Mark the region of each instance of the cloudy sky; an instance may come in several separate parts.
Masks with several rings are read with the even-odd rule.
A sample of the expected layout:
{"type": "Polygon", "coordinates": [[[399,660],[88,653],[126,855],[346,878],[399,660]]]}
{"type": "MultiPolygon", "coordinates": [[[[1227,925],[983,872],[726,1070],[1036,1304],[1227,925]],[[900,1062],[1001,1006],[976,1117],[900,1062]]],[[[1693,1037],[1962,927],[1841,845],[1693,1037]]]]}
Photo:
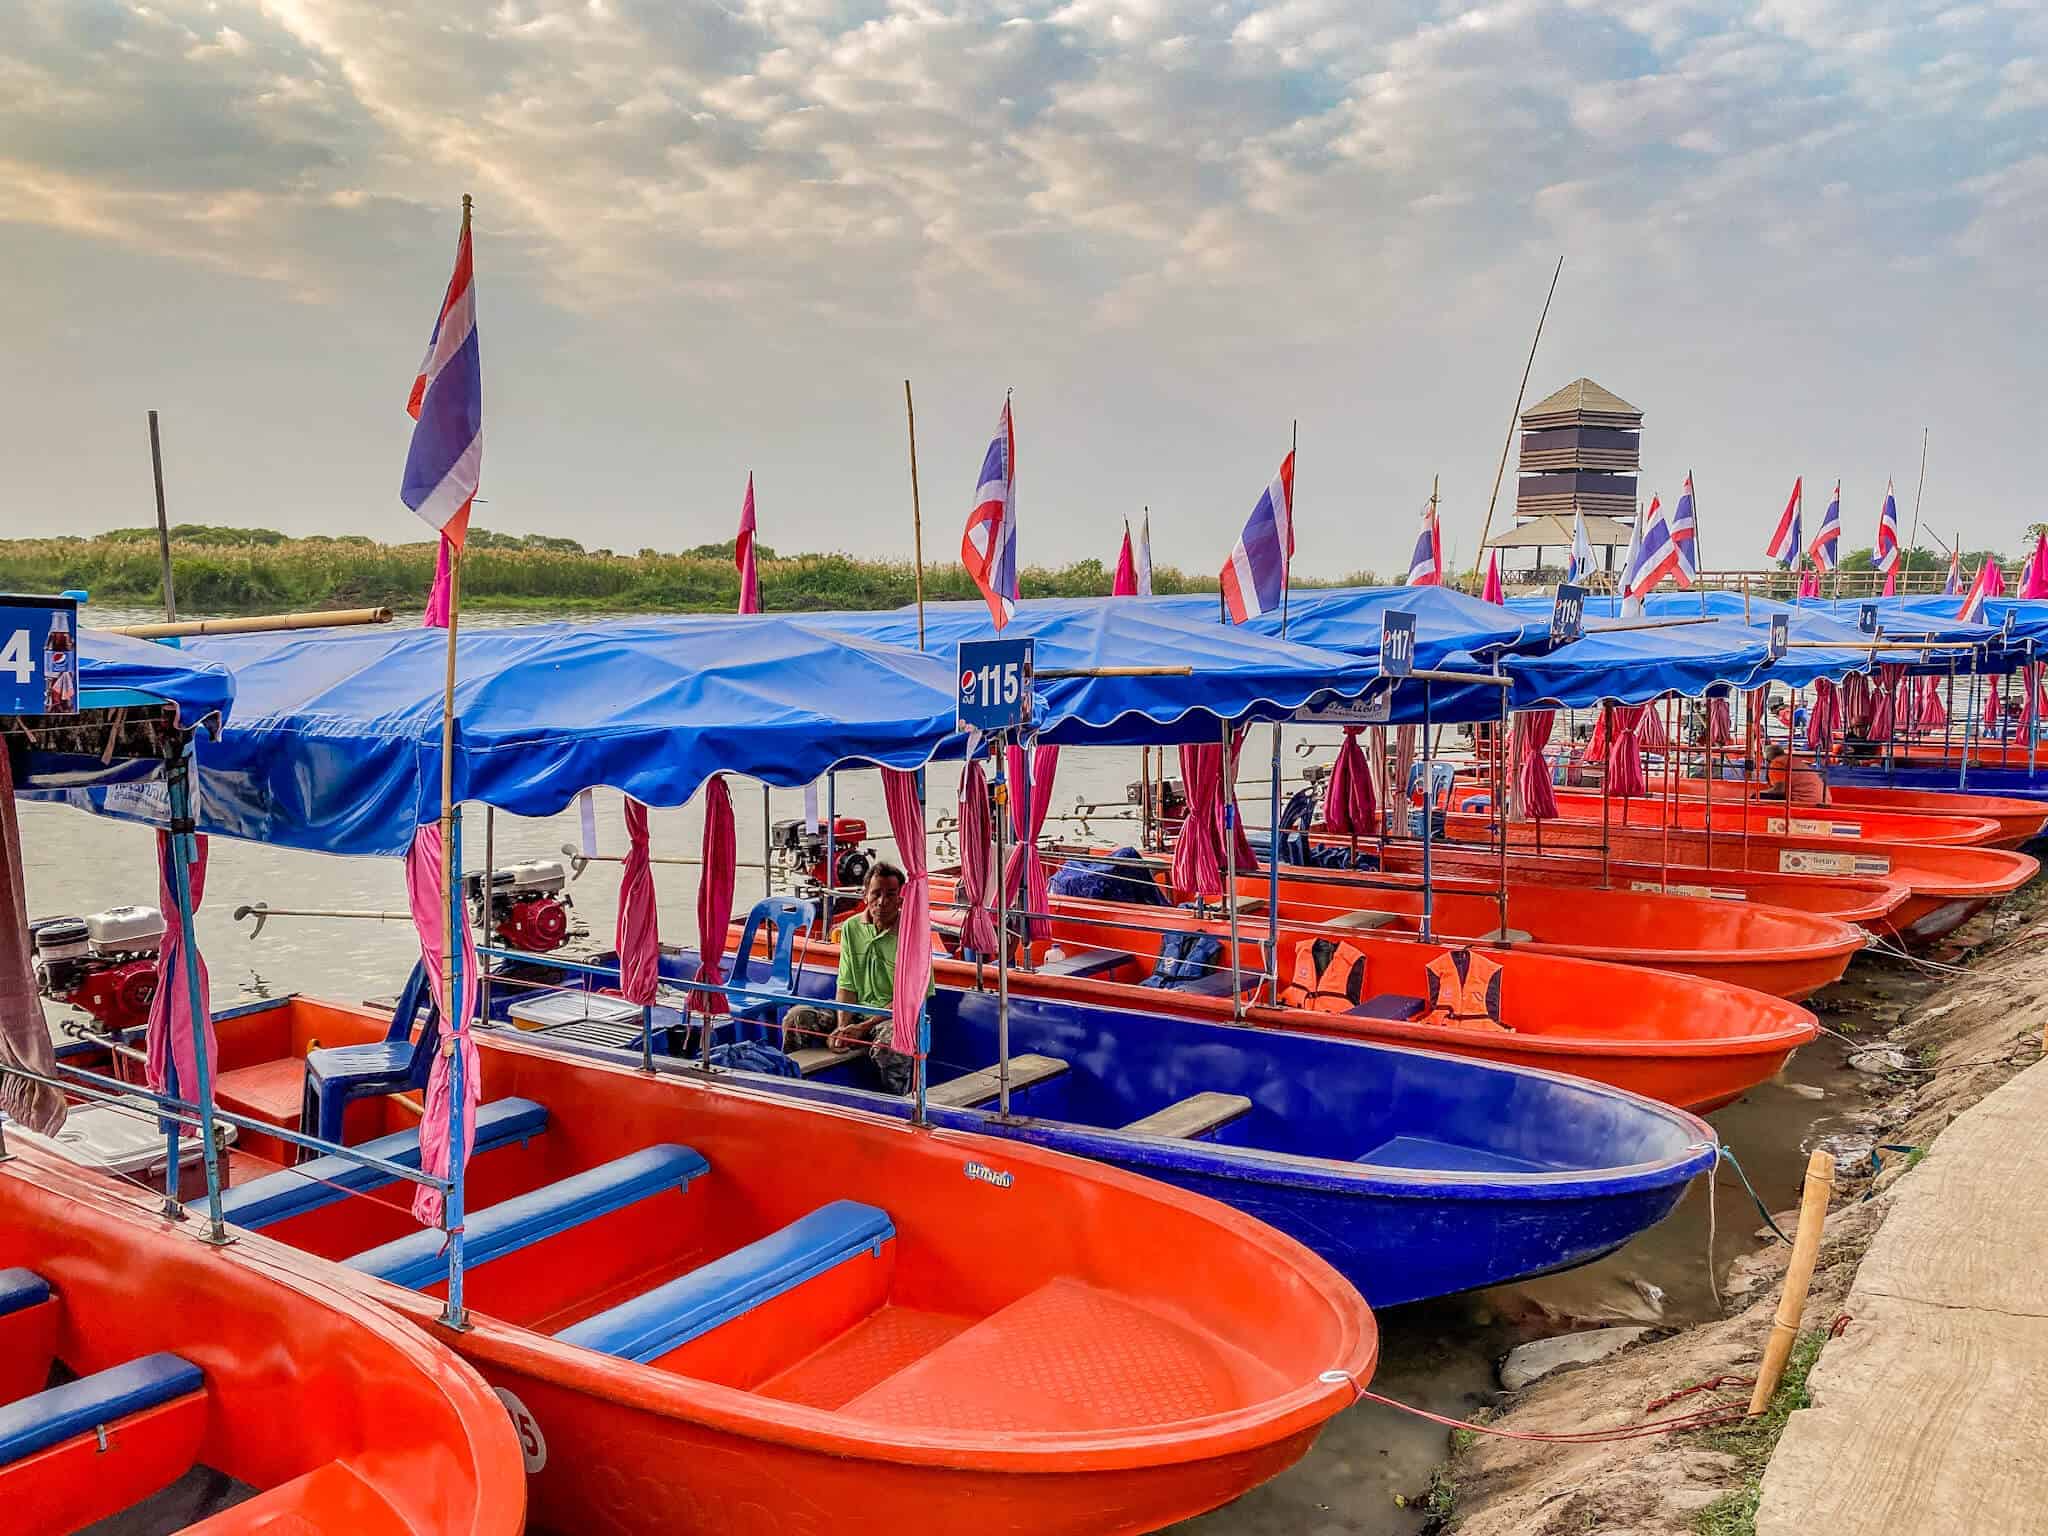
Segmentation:
{"type": "Polygon", "coordinates": [[[749,468],[766,543],[906,555],[911,543],[902,379],[915,381],[927,552],[952,553],[1002,393],[1015,390],[1026,563],[1112,556],[1120,518],[1149,503],[1161,561],[1215,564],[1300,423],[1299,566],[1320,574],[1401,566],[1432,474],[1441,474],[1446,542],[1469,561],[1550,265],[1565,264],[1530,397],[1587,373],[1645,409],[1646,491],[1697,475],[1707,564],[1752,564],[1793,477],[1846,482],[1849,543],[1867,543],[1887,475],[1909,510],[1923,426],[1931,428],[1927,517],[2008,548],[2039,507],[2048,287],[2048,10],[2035,1],[1771,0],[1736,7],[1621,0],[1223,0],[965,0],[510,0],[397,6],[346,0],[12,0],[0,32],[0,523],[8,533],[91,531],[151,515],[144,410],[162,410],[174,517],[411,539],[419,526],[395,499],[409,425],[400,409],[449,269],[461,192],[476,194],[489,525],[634,550],[729,537],[749,468]]]}

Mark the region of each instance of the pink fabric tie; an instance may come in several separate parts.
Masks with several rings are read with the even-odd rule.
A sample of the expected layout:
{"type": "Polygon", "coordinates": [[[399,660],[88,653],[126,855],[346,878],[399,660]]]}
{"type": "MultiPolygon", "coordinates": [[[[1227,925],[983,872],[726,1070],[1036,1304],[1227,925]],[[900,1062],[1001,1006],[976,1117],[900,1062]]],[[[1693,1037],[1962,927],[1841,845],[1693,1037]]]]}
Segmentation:
{"type": "Polygon", "coordinates": [[[932,965],[932,940],[924,813],[914,773],[884,768],[881,775],[890,825],[905,876],[898,925],[897,959],[892,996],[892,1049],[902,1054],[918,1054],[919,1045],[917,1023],[925,1003],[932,965]]]}
{"type": "Polygon", "coordinates": [[[990,800],[986,776],[978,759],[970,759],[963,767],[959,798],[961,869],[959,900],[962,909],[961,936],[963,945],[986,959],[998,954],[998,927],[991,886],[992,845],[990,800]]]}
{"type": "MultiPolygon", "coordinates": [[[[445,966],[448,911],[442,899],[443,850],[439,823],[420,825],[405,859],[407,895],[432,993],[442,1012],[442,1042],[434,1054],[420,1125],[422,1170],[446,1178],[450,1167],[452,1090],[452,1049],[461,1049],[464,1096],[462,1114],[465,1161],[474,1141],[476,1110],[481,1091],[479,1058],[469,1029],[477,988],[477,960],[472,929],[466,921],[461,924],[462,984],[459,1006],[448,1007],[445,966]]],[[[425,1226],[439,1225],[444,1215],[440,1191],[420,1185],[411,1204],[414,1217],[425,1226]]]]}
{"type": "MultiPolygon", "coordinates": [[[[714,775],[706,785],[701,853],[702,863],[697,904],[701,980],[712,985],[726,978],[723,965],[729,935],[736,882],[736,832],[731,797],[723,775],[714,775]]],[[[719,1006],[720,994],[700,990],[699,998],[708,1019],[719,1006]]]]}
{"type": "MultiPolygon", "coordinates": [[[[13,780],[7,751],[0,745],[0,866],[0,973],[0,1061],[52,1078],[56,1075],[54,1046],[35,980],[25,899],[22,856],[13,780]]],[[[61,1088],[9,1074],[0,1083],[0,1111],[29,1129],[44,1134],[55,1134],[64,1124],[67,1106],[61,1088]]]]}
{"type": "MultiPolygon", "coordinates": [[[[203,955],[196,955],[203,1020],[195,1022],[186,980],[182,928],[178,921],[173,859],[175,842],[170,833],[159,831],[157,837],[161,910],[167,919],[157,965],[157,984],[147,1023],[147,1083],[153,1092],[168,1092],[174,1063],[177,1098],[197,1104],[199,1085],[196,1039],[202,1031],[209,1069],[218,1063],[218,1048],[210,1013],[210,979],[203,955]]],[[[188,871],[192,910],[195,918],[203,899],[208,856],[208,838],[195,837],[195,858],[188,871]]],[[[215,1081],[211,1069],[207,1081],[215,1081]]]]}
{"type": "Polygon", "coordinates": [[[615,940],[621,971],[620,995],[628,1002],[647,1007],[656,997],[659,975],[659,940],[655,890],[650,853],[648,808],[628,796],[624,802],[624,819],[627,836],[627,851],[622,863],[615,940]]]}

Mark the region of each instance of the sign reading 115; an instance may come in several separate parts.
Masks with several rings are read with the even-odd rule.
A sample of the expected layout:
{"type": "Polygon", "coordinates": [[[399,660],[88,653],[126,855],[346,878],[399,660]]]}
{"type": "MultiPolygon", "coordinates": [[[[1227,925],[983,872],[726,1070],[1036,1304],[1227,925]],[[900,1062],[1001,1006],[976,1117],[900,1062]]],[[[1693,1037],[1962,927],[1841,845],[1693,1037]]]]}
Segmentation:
{"type": "Polygon", "coordinates": [[[959,693],[957,715],[960,727],[986,731],[1017,728],[1031,721],[1035,642],[1028,638],[1015,640],[965,641],[958,645],[959,693]]]}

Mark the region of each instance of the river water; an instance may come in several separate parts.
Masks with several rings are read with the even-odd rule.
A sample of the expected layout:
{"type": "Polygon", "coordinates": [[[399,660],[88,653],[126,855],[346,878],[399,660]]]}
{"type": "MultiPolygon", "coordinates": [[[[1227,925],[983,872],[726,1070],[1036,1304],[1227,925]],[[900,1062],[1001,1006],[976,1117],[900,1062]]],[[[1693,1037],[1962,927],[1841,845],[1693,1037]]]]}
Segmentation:
{"type": "MultiPolygon", "coordinates": [[[[416,957],[399,860],[337,857],[245,842],[214,840],[197,928],[217,1006],[296,991],[353,999],[394,993],[416,957]],[[389,912],[394,920],[272,917],[258,937],[233,911],[254,904],[389,912]]],[[[1707,1272],[1709,1188],[1699,1180],[1667,1221],[1610,1258],[1563,1275],[1382,1313],[1378,1392],[1435,1412],[1467,1417],[1495,1390],[1494,1363],[1514,1342],[1601,1322],[1681,1324],[1716,1315],[1707,1272]]],[[[1443,1428],[1364,1403],[1335,1421],[1301,1465],[1229,1507],[1175,1529],[1215,1536],[1408,1536],[1426,1519],[1413,1502],[1447,1449],[1443,1428]]],[[[29,911],[37,915],[80,914],[122,904],[158,902],[153,841],[141,827],[27,802],[20,807],[29,911]]],[[[1797,1055],[1785,1074],[1712,1118],[1773,1210],[1794,1204],[1807,1153],[1861,1098],[1839,1047],[1826,1037],[1797,1055]]],[[[1062,753],[1052,805],[1063,816],[1079,801],[1121,803],[1137,771],[1135,750],[1099,749],[1062,753]]],[[[544,820],[495,815],[489,830],[496,864],[562,855],[563,844],[580,844],[580,816],[572,809],[544,820]]],[[[738,856],[759,863],[765,822],[804,815],[803,793],[734,785],[738,856]]],[[[1712,1200],[1719,1269],[1754,1246],[1757,1210],[1736,1179],[1723,1173],[1712,1200]]],[[[616,919],[616,866],[598,862],[570,887],[575,913],[594,943],[608,947],[616,919]]],[[[694,943],[696,880],[692,867],[656,867],[661,932],[694,943]]],[[[866,819],[873,847],[889,849],[877,774],[851,771],[837,779],[837,812],[866,819]]],[[[696,856],[702,819],[694,805],[650,813],[655,855],[696,856]]],[[[1263,824],[1270,757],[1263,730],[1246,739],[1240,786],[1248,823],[1263,824]]],[[[1333,756],[1335,733],[1290,732],[1282,777],[1290,789],[1305,767],[1333,756]]],[[[623,851],[620,796],[602,789],[595,796],[600,853],[623,851]]],[[[1136,827],[1098,814],[1048,831],[1124,840],[1136,827]]],[[[484,812],[470,807],[463,828],[467,862],[479,867],[486,833],[484,812]]],[[[741,869],[736,898],[740,911],[762,889],[760,869],[741,869]]],[[[531,615],[464,615],[465,626],[531,622],[531,615]]],[[[156,615],[94,609],[95,624],[143,621],[156,615]]],[[[61,1029],[67,1011],[51,1007],[52,1026],[61,1029]]],[[[952,857],[950,846],[935,841],[933,857],[952,857]]]]}

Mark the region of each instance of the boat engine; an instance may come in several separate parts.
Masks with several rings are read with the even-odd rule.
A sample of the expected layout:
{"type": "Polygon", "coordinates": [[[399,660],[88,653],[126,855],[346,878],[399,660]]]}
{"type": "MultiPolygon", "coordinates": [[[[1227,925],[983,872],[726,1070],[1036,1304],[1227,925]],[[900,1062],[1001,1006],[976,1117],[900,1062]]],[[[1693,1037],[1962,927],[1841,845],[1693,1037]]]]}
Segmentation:
{"type": "Polygon", "coordinates": [[[492,869],[488,913],[485,908],[481,871],[465,876],[465,892],[475,921],[504,947],[530,953],[548,953],[560,948],[571,936],[570,913],[572,901],[566,890],[570,874],[562,860],[539,858],[492,869]]]}
{"type": "MultiPolygon", "coordinates": [[[[813,832],[801,819],[774,822],[771,827],[771,845],[780,864],[793,871],[796,894],[803,899],[821,901],[828,883],[842,892],[862,890],[877,858],[873,850],[858,846],[869,835],[866,822],[858,818],[842,816],[832,820],[831,852],[837,869],[827,871],[827,836],[823,826],[813,832]]],[[[833,917],[855,908],[859,899],[841,894],[832,909],[833,917]]]]}
{"type": "MultiPolygon", "coordinates": [[[[1153,782],[1154,814],[1160,824],[1166,826],[1176,825],[1186,819],[1187,803],[1183,781],[1178,778],[1165,778],[1153,782]]],[[[1131,781],[1127,786],[1127,804],[1140,807],[1144,803],[1146,786],[1143,781],[1131,781]]]]}
{"type": "Polygon", "coordinates": [[[123,906],[81,917],[56,917],[30,924],[38,989],[46,998],[81,1009],[108,1031],[121,1031],[145,1026],[157,985],[157,960],[166,926],[160,912],[151,906],[123,906]]]}

